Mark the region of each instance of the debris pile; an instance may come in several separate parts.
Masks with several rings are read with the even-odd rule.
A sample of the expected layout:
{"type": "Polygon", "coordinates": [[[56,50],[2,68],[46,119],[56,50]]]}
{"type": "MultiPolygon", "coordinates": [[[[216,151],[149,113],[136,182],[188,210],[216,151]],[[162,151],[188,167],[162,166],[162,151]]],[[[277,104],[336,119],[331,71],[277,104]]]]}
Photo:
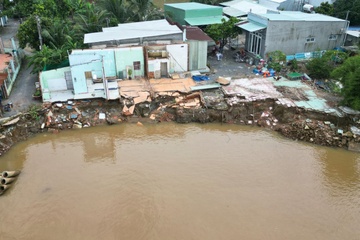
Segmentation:
{"type": "Polygon", "coordinates": [[[301,120],[295,121],[290,124],[284,124],[278,127],[276,130],[286,137],[290,138],[294,140],[299,140],[317,144],[325,146],[334,146],[342,148],[345,147],[351,150],[360,150],[360,133],[359,129],[353,126],[348,130],[345,131],[344,129],[337,127],[332,123],[328,121],[316,121],[309,119],[301,120]]]}

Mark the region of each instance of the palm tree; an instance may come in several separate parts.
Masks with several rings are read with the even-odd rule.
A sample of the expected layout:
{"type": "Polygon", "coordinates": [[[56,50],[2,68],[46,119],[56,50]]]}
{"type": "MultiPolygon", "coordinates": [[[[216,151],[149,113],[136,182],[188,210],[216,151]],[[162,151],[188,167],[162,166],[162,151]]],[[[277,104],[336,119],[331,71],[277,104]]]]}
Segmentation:
{"type": "Polygon", "coordinates": [[[66,20],[62,20],[57,18],[55,18],[51,26],[43,28],[42,32],[42,36],[45,44],[52,48],[59,48],[63,45],[69,41],[71,41],[74,34],[74,33],[70,28],[70,24],[66,20]]]}
{"type": "Polygon", "coordinates": [[[129,8],[130,6],[129,2],[125,0],[101,0],[98,2],[98,6],[112,14],[115,17],[119,23],[122,23],[129,22],[132,13],[129,8]]]}
{"type": "Polygon", "coordinates": [[[130,0],[130,5],[131,13],[131,20],[135,22],[141,21],[154,20],[160,19],[163,18],[163,14],[161,10],[155,7],[151,0],[130,0]]]}
{"type": "Polygon", "coordinates": [[[107,21],[105,21],[109,18],[110,14],[105,10],[97,10],[94,6],[90,4],[85,8],[85,12],[81,13],[77,13],[75,16],[75,22],[77,22],[76,28],[79,33],[82,34],[102,31],[102,27],[106,27],[107,21]]]}
{"type": "Polygon", "coordinates": [[[29,63],[28,67],[33,66],[32,74],[33,73],[37,73],[43,70],[46,66],[54,64],[58,64],[62,62],[62,61],[66,59],[66,52],[65,54],[61,51],[58,49],[52,49],[45,45],[43,45],[41,50],[34,53],[32,56],[28,57],[29,59],[29,63]]]}

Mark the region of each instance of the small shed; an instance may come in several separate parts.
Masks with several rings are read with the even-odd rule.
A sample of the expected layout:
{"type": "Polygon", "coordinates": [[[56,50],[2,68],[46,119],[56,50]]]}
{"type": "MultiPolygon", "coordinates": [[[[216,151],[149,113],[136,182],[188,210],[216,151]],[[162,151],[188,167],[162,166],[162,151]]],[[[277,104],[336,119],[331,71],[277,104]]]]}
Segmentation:
{"type": "Polygon", "coordinates": [[[186,26],[184,29],[186,33],[186,41],[189,45],[189,70],[191,70],[208,71],[207,64],[207,59],[208,43],[210,42],[214,42],[214,40],[212,39],[198,27],[186,26]]]}
{"type": "Polygon", "coordinates": [[[359,45],[360,41],[360,28],[359,26],[359,30],[350,30],[346,31],[346,40],[344,44],[346,46],[355,46],[359,45]]]}
{"type": "Polygon", "coordinates": [[[223,18],[227,19],[223,14],[223,9],[219,6],[215,6],[194,2],[187,2],[189,3],[184,3],[164,4],[164,10],[167,16],[172,19],[172,21],[179,23],[181,25],[202,26],[221,23],[223,18]]]}

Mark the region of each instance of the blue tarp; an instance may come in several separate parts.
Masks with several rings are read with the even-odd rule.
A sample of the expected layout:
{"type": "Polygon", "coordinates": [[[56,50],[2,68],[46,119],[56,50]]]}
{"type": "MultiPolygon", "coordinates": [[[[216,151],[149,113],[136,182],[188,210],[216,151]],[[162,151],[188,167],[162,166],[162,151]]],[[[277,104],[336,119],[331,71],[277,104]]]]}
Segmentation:
{"type": "Polygon", "coordinates": [[[209,80],[211,79],[207,76],[199,75],[195,76],[192,76],[192,79],[195,81],[204,81],[209,80]]]}

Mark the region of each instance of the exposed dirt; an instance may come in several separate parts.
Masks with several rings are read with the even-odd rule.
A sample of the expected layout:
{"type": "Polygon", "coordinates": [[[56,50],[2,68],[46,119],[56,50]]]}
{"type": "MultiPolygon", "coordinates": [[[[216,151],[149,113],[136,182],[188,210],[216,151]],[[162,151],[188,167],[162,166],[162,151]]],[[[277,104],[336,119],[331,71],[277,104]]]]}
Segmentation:
{"type": "Polygon", "coordinates": [[[45,105],[38,109],[34,108],[25,113],[15,115],[8,119],[2,119],[0,131],[0,154],[6,153],[15,143],[25,140],[36,133],[47,132],[59,133],[64,130],[81,128],[107,124],[111,125],[129,123],[152,123],[157,124],[162,122],[173,121],[180,123],[188,123],[193,122],[206,123],[213,122],[256,126],[274,130],[291,139],[309,142],[320,145],[357,150],[360,145],[360,137],[350,131],[350,126],[358,125],[349,117],[339,118],[335,116],[317,112],[307,111],[297,108],[289,108],[276,104],[274,100],[270,100],[255,102],[245,102],[233,105],[225,110],[221,110],[204,106],[190,108],[174,105],[175,99],[167,98],[155,99],[151,102],[136,105],[133,116],[123,112],[123,104],[116,101],[95,100],[91,101],[77,101],[67,104],[51,104],[45,105]]]}
{"type": "Polygon", "coordinates": [[[275,88],[286,98],[288,98],[297,101],[307,101],[309,100],[305,95],[302,89],[296,88],[292,88],[281,86],[275,88]]]}

